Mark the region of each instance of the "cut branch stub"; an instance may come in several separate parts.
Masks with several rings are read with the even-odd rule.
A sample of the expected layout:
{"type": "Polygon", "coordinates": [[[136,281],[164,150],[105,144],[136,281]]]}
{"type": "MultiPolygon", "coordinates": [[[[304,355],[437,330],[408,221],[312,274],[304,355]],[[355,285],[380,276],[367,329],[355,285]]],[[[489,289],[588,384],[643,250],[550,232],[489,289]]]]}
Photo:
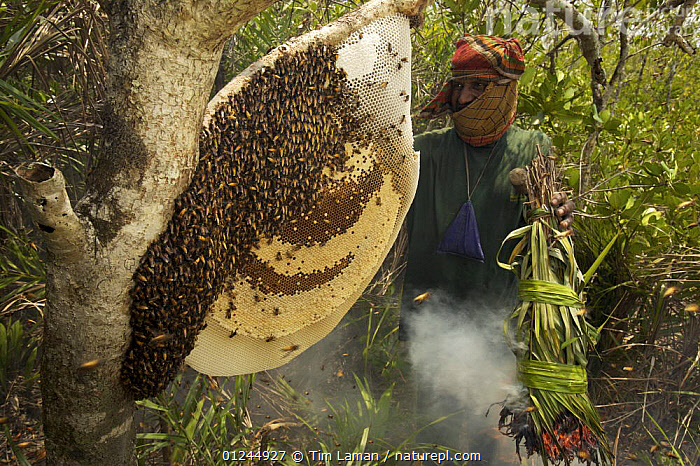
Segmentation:
{"type": "Polygon", "coordinates": [[[55,170],[53,167],[37,163],[33,163],[28,166],[21,165],[16,169],[16,173],[27,180],[37,183],[48,181],[54,176],[55,170]]]}
{"type": "Polygon", "coordinates": [[[65,260],[72,261],[80,258],[87,242],[84,228],[73,210],[65,188],[65,179],[60,171],[48,165],[34,162],[16,167],[14,171],[19,180],[32,218],[43,235],[49,252],[65,260]]]}

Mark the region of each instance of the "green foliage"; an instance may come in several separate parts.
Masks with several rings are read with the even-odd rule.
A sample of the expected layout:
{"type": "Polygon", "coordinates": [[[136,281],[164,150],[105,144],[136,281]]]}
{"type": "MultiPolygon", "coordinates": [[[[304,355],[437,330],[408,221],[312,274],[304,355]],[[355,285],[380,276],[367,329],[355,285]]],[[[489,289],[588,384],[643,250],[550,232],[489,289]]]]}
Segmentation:
{"type": "Polygon", "coordinates": [[[248,451],[252,450],[252,444],[247,436],[252,431],[246,408],[247,401],[253,386],[254,376],[240,376],[228,378],[220,385],[213,379],[207,376],[197,375],[186,392],[181,389],[182,375],[181,373],[164,393],[153,399],[138,401],[139,406],[156,415],[160,420],[161,432],[145,432],[137,435],[138,443],[139,464],[147,464],[146,460],[156,452],[169,451],[169,460],[173,464],[199,464],[216,465],[230,464],[222,456],[221,452],[240,449],[248,451]]]}
{"type": "Polygon", "coordinates": [[[246,25],[242,27],[230,41],[225,54],[232,59],[226,75],[227,81],[251,64],[263,56],[271,49],[294,37],[318,28],[357,8],[360,3],[351,1],[330,3],[316,0],[301,3],[296,1],[277,2],[251,19],[246,25]]]}
{"type": "MultiPolygon", "coordinates": [[[[558,149],[564,177],[585,217],[578,216],[574,226],[576,232],[577,260],[583,268],[592,263],[614,237],[619,236],[600,266],[588,292],[588,312],[595,326],[602,328],[598,350],[605,358],[602,363],[605,372],[628,382],[605,382],[615,386],[614,393],[602,387],[592,389],[598,400],[623,399],[632,406],[636,402],[633,393],[645,392],[643,403],[680,404],[678,410],[651,410],[672,439],[694,437],[698,431],[698,422],[681,423],[687,413],[695,410],[693,396],[669,394],[679,388],[678,381],[665,375],[669,366],[693,364],[686,355],[674,359],[667,355],[685,351],[685,339],[698,337],[691,331],[697,318],[682,308],[688,303],[697,302],[700,268],[697,263],[700,211],[698,204],[700,192],[700,154],[697,143],[698,100],[693,90],[700,78],[697,68],[697,58],[655,47],[649,38],[635,38],[631,44],[631,57],[627,65],[628,75],[601,113],[593,110],[586,66],[574,41],[561,48],[552,63],[546,55],[547,49],[534,47],[528,56],[529,67],[541,62],[521,83],[520,112],[529,116],[518,121],[520,125],[545,131],[558,149]],[[653,395],[646,392],[644,381],[617,371],[651,367],[657,388],[653,395]],[[582,159],[584,144],[593,131],[598,131],[597,146],[590,159],[582,159]],[[678,292],[667,295],[673,286],[678,292]]],[[[699,446],[687,443],[682,450],[678,441],[666,441],[677,450],[669,450],[687,464],[700,456],[699,446]]],[[[645,444],[652,434],[620,426],[625,445],[645,444]]],[[[617,49],[604,49],[605,64],[615,64],[617,49]]],[[[686,385],[697,378],[697,370],[685,370],[679,378],[687,377],[686,385]]],[[[654,464],[660,461],[679,462],[673,458],[657,455],[654,464]]],[[[651,417],[646,417],[641,424],[649,424],[651,417]]]]}
{"type": "MultiPolygon", "coordinates": [[[[415,442],[415,437],[424,429],[443,421],[450,416],[445,416],[431,421],[428,425],[415,431],[408,431],[405,438],[401,439],[406,421],[401,413],[393,384],[377,396],[368,379],[353,374],[355,385],[359,391],[359,399],[344,397],[340,400],[325,400],[326,407],[323,411],[332,413],[321,417],[318,412],[301,402],[302,396],[283,379],[276,380],[276,384],[281,395],[292,401],[293,412],[296,417],[311,433],[311,437],[307,437],[294,444],[294,448],[309,451],[313,450],[332,454],[320,463],[312,463],[306,455],[305,460],[306,464],[324,464],[328,466],[338,464],[335,452],[350,453],[378,453],[379,459],[345,461],[341,463],[348,466],[377,466],[384,463],[384,457],[392,458],[395,452],[430,448],[441,450],[449,449],[440,445],[428,445],[415,442]],[[322,425],[323,431],[319,430],[322,425]]],[[[286,459],[282,464],[289,465],[296,464],[286,459]]]]}
{"type": "Polygon", "coordinates": [[[7,238],[0,248],[0,303],[6,305],[12,300],[19,297],[25,293],[31,293],[32,298],[43,298],[45,277],[45,271],[37,249],[33,242],[25,235],[15,233],[0,225],[0,231],[4,232],[7,238]]]}
{"type": "Polygon", "coordinates": [[[19,321],[14,321],[8,320],[7,324],[0,323],[0,397],[4,398],[9,389],[9,385],[18,375],[22,376],[22,382],[26,388],[35,382],[39,376],[36,365],[36,360],[38,348],[37,341],[25,332],[23,324],[19,321]]]}
{"type": "Polygon", "coordinates": [[[398,345],[398,319],[399,305],[397,301],[399,298],[393,285],[389,287],[380,305],[376,305],[367,300],[361,299],[356,306],[362,309],[360,315],[356,322],[365,326],[365,331],[362,337],[362,356],[364,373],[368,375],[377,372],[382,378],[389,379],[399,376],[403,368],[402,361],[397,355],[398,345]]]}
{"type": "Polygon", "coordinates": [[[23,150],[32,150],[24,134],[23,124],[48,136],[55,139],[56,135],[34,116],[39,114],[42,119],[56,117],[42,105],[42,101],[48,100],[49,96],[32,89],[22,80],[15,79],[23,63],[32,60],[45,50],[38,43],[45,46],[51,39],[47,38],[42,15],[50,11],[51,4],[46,2],[31,4],[14,3],[12,8],[6,6],[0,10],[0,23],[4,25],[0,34],[0,117],[13,137],[19,141],[23,150]]]}
{"type": "Polygon", "coordinates": [[[35,319],[40,316],[38,311],[43,304],[44,284],[45,277],[42,263],[33,243],[25,236],[15,234],[0,226],[7,238],[0,248],[0,308],[7,317],[0,324],[0,399],[4,399],[16,379],[20,381],[23,388],[27,390],[38,378],[37,355],[39,342],[38,331],[42,324],[35,319]],[[13,319],[13,313],[21,317],[13,319]]]}
{"type": "MultiPolygon", "coordinates": [[[[91,151],[96,147],[97,129],[93,123],[96,112],[94,107],[101,94],[104,71],[100,63],[105,54],[101,34],[104,30],[96,6],[88,0],[68,0],[63,2],[39,0],[20,2],[3,2],[0,8],[0,159],[11,164],[16,164],[26,160],[45,160],[62,169],[76,198],[83,185],[84,169],[90,163],[91,151]]],[[[0,198],[0,208],[7,202],[0,198]]]]}
{"type": "Polygon", "coordinates": [[[369,382],[365,378],[364,382],[354,373],[353,376],[362,399],[356,402],[356,409],[353,409],[346,398],[338,407],[326,400],[329,411],[333,413],[333,422],[332,431],[336,442],[345,447],[354,447],[359,445],[367,430],[373,439],[380,439],[385,438],[394,424],[398,420],[392,418],[392,400],[393,386],[385,390],[378,399],[374,398],[369,382]]]}
{"type": "MultiPolygon", "coordinates": [[[[586,102],[586,83],[580,74],[565,74],[558,69],[555,73],[539,70],[530,65],[526,71],[519,96],[519,106],[518,110],[521,115],[531,115],[530,124],[537,126],[549,133],[557,130],[558,126],[563,123],[576,125],[581,129],[589,131],[595,126],[595,118],[597,114],[591,104],[586,102]]],[[[562,150],[566,150],[568,139],[555,138],[553,143],[562,150]]]]}

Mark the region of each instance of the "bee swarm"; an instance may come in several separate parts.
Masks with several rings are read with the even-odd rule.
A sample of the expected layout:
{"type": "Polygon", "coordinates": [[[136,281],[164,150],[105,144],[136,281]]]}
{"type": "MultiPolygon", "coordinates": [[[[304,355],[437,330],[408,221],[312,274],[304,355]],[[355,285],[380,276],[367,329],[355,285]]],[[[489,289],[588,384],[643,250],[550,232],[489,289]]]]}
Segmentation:
{"type": "MultiPolygon", "coordinates": [[[[200,159],[190,185],[176,201],[173,215],[165,230],[149,247],[134,275],[131,311],[132,339],[122,368],[121,379],[137,399],[156,395],[173,379],[193,347],[198,333],[204,328],[207,311],[226,285],[251,258],[251,248],[258,247],[261,239],[278,235],[282,225],[292,218],[303,218],[318,201],[318,195],[331,173],[343,170],[347,158],[345,144],[364,139],[353,132],[361,126],[356,93],[347,88],[344,71],[336,67],[336,49],[327,45],[312,45],[306,51],[287,54],[276,61],[274,68],[264,68],[252,76],[244,89],[219,108],[200,138],[200,159]]],[[[306,246],[313,245],[311,237],[298,240],[306,246]]]]}

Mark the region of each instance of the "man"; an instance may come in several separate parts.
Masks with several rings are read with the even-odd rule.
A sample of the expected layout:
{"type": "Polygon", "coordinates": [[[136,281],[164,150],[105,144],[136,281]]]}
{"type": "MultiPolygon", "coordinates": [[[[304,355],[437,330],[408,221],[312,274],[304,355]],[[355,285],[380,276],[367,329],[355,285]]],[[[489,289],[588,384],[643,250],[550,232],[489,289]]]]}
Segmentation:
{"type": "MultiPolygon", "coordinates": [[[[400,339],[411,341],[412,362],[417,363],[414,348],[418,339],[426,340],[426,327],[439,328],[440,314],[421,319],[428,309],[432,310],[431,299],[448,300],[448,317],[467,318],[486,313],[498,315],[499,327],[517,299],[517,282],[513,273],[503,270],[497,265],[496,256],[504,238],[513,230],[524,224],[523,203],[525,196],[517,192],[509,179],[510,170],[526,166],[540,152],[547,154],[550,142],[542,132],[523,130],[513,125],[517,107],[517,81],[525,68],[522,50],[517,39],[467,35],[458,41],[452,60],[452,75],[439,94],[422,112],[421,117],[430,118],[451,114],[454,127],[422,134],[415,138],[414,148],[420,152],[420,174],[417,191],[407,218],[409,241],[401,307],[400,339]],[[423,299],[429,291],[434,298],[423,299]]],[[[459,415],[433,429],[423,440],[457,448],[459,433],[472,419],[458,421],[459,415]]],[[[571,227],[574,204],[559,193],[551,200],[564,229],[571,227]]],[[[431,414],[435,417],[448,414],[463,406],[449,395],[431,414]]],[[[471,450],[489,456],[488,439],[467,433],[471,450]]],[[[419,410],[425,412],[427,394],[433,387],[418,386],[419,410]]],[[[443,335],[431,335],[428,329],[427,340],[429,345],[437,343],[443,335]]],[[[502,261],[508,257],[511,249],[503,248],[502,261]]],[[[455,358],[469,359],[469,354],[455,354],[455,358]]],[[[500,387],[482,387],[491,391],[500,387]]],[[[488,464],[498,464],[491,457],[488,464]]],[[[502,341],[502,334],[493,336],[502,341]]]]}
{"type": "MultiPolygon", "coordinates": [[[[537,154],[537,147],[545,154],[549,151],[549,140],[542,132],[524,130],[512,125],[517,107],[517,80],[525,69],[521,47],[516,39],[468,35],[458,41],[452,61],[452,77],[421,114],[424,119],[451,113],[454,127],[421,134],[415,138],[414,148],[420,152],[420,176],[417,191],[407,218],[409,241],[402,305],[402,339],[408,339],[406,318],[421,307],[413,297],[432,289],[439,289],[458,299],[472,298],[497,305],[513,300],[517,293],[514,274],[497,267],[496,255],[506,235],[523,224],[523,195],[517,193],[508,176],[511,170],[526,166],[537,154]],[[476,252],[472,258],[469,251],[439,250],[456,218],[466,201],[471,201],[478,233],[470,238],[476,252]]],[[[571,227],[574,204],[561,194],[552,199],[563,229],[571,227]]]]}

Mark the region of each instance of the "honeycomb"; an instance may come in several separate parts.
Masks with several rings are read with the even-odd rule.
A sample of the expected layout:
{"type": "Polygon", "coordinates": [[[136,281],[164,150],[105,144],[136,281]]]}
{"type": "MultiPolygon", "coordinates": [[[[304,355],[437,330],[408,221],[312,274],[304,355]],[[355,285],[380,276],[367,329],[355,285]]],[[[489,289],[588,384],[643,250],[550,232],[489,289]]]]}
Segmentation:
{"type": "Polygon", "coordinates": [[[200,140],[200,159],[191,184],[176,201],[174,214],[165,231],[149,248],[134,276],[131,313],[133,336],[122,370],[122,380],[138,399],[155,395],[167,386],[185,361],[198,371],[212,375],[230,375],[255,372],[283,364],[328,334],[359,296],[381,264],[396,237],[413,196],[417,182],[418,160],[413,150],[410,114],[410,54],[409,19],[401,15],[393,15],[374,21],[336,46],[316,41],[278,55],[272,63],[257,67],[236,87],[226,87],[209,108],[200,140]]]}

